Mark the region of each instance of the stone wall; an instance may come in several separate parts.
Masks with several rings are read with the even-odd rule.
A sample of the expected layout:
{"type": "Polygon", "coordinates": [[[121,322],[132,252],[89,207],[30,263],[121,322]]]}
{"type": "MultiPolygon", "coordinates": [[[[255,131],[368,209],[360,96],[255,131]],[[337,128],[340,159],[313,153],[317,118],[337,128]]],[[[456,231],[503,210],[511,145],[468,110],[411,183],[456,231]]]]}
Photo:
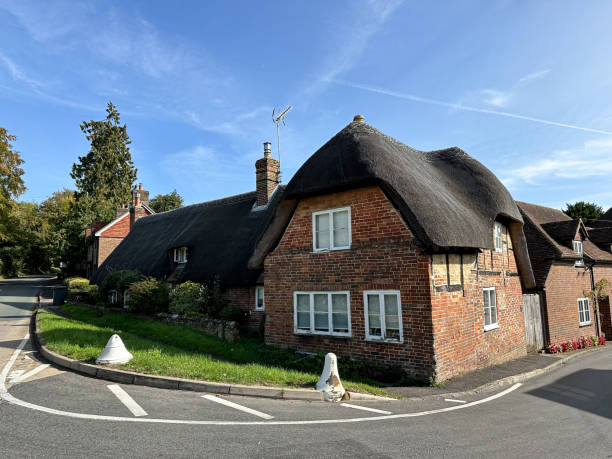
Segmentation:
{"type": "Polygon", "coordinates": [[[221,339],[231,342],[239,340],[239,327],[236,322],[200,317],[182,316],[164,313],[159,313],[154,317],[158,320],[170,325],[177,325],[182,326],[203,332],[210,335],[216,336],[221,339]]]}

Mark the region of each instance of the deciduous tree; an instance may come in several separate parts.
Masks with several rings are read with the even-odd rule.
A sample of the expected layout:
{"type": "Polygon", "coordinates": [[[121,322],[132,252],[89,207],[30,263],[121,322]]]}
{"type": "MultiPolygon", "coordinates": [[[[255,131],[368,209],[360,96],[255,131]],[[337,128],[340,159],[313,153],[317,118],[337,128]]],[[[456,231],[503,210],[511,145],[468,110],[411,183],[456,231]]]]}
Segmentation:
{"type": "Polygon", "coordinates": [[[159,194],[154,197],[150,202],[151,207],[156,213],[163,212],[179,208],[183,206],[183,198],[178,194],[176,190],[174,190],[168,194],[159,194]]]}
{"type": "Polygon", "coordinates": [[[582,219],[585,224],[596,220],[603,215],[603,211],[602,207],[594,203],[587,202],[583,201],[579,201],[572,204],[566,202],[566,208],[562,211],[574,219],[582,219]]]}

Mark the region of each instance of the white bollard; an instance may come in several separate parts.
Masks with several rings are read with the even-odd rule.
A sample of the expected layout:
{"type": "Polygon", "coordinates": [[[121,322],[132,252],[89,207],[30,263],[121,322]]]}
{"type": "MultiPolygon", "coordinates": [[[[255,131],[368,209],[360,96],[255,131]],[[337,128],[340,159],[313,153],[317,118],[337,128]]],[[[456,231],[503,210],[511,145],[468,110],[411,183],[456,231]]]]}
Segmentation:
{"type": "Polygon", "coordinates": [[[125,363],[131,360],[133,356],[126,348],[120,337],[116,333],[110,337],[110,338],[103,352],[96,360],[96,364],[116,364],[125,363]]]}
{"type": "Polygon", "coordinates": [[[337,356],[333,353],[328,353],[325,357],[324,369],[320,378],[316,385],[316,390],[323,392],[324,400],[332,402],[336,402],[342,399],[346,392],[341,383],[338,371],[337,362],[337,356]]]}

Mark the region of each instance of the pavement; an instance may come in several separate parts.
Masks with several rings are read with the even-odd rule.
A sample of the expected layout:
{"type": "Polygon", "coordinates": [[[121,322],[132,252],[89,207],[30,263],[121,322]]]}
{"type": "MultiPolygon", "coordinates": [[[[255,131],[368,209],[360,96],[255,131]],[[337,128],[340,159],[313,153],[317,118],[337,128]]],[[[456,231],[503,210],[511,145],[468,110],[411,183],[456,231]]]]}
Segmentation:
{"type": "MultiPolygon", "coordinates": [[[[494,385],[456,397],[407,398],[400,400],[351,401],[342,403],[272,399],[190,392],[115,383],[47,366],[31,377],[27,374],[47,364],[31,351],[23,316],[15,319],[7,319],[0,333],[11,331],[11,336],[0,335],[0,347],[3,358],[0,369],[0,457],[285,457],[475,457],[612,457],[612,347],[582,354],[528,380],[501,387],[494,385]],[[15,373],[21,364],[30,365],[25,373],[15,373]]],[[[35,299],[20,286],[0,285],[0,316],[14,303],[26,303],[35,299]]]]}

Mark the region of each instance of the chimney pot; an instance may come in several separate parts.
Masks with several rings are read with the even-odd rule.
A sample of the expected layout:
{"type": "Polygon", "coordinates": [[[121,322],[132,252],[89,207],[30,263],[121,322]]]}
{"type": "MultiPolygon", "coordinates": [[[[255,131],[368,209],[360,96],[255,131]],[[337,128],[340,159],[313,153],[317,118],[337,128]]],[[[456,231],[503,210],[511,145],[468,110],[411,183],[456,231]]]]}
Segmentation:
{"type": "Polygon", "coordinates": [[[354,116],[353,121],[355,122],[364,123],[365,121],[364,115],[358,114],[354,116]]]}
{"type": "Polygon", "coordinates": [[[264,142],[264,157],[269,158],[271,155],[271,143],[269,142],[264,142]]]}
{"type": "Polygon", "coordinates": [[[139,183],[139,190],[143,190],[143,184],[141,183],[139,183]]]}

